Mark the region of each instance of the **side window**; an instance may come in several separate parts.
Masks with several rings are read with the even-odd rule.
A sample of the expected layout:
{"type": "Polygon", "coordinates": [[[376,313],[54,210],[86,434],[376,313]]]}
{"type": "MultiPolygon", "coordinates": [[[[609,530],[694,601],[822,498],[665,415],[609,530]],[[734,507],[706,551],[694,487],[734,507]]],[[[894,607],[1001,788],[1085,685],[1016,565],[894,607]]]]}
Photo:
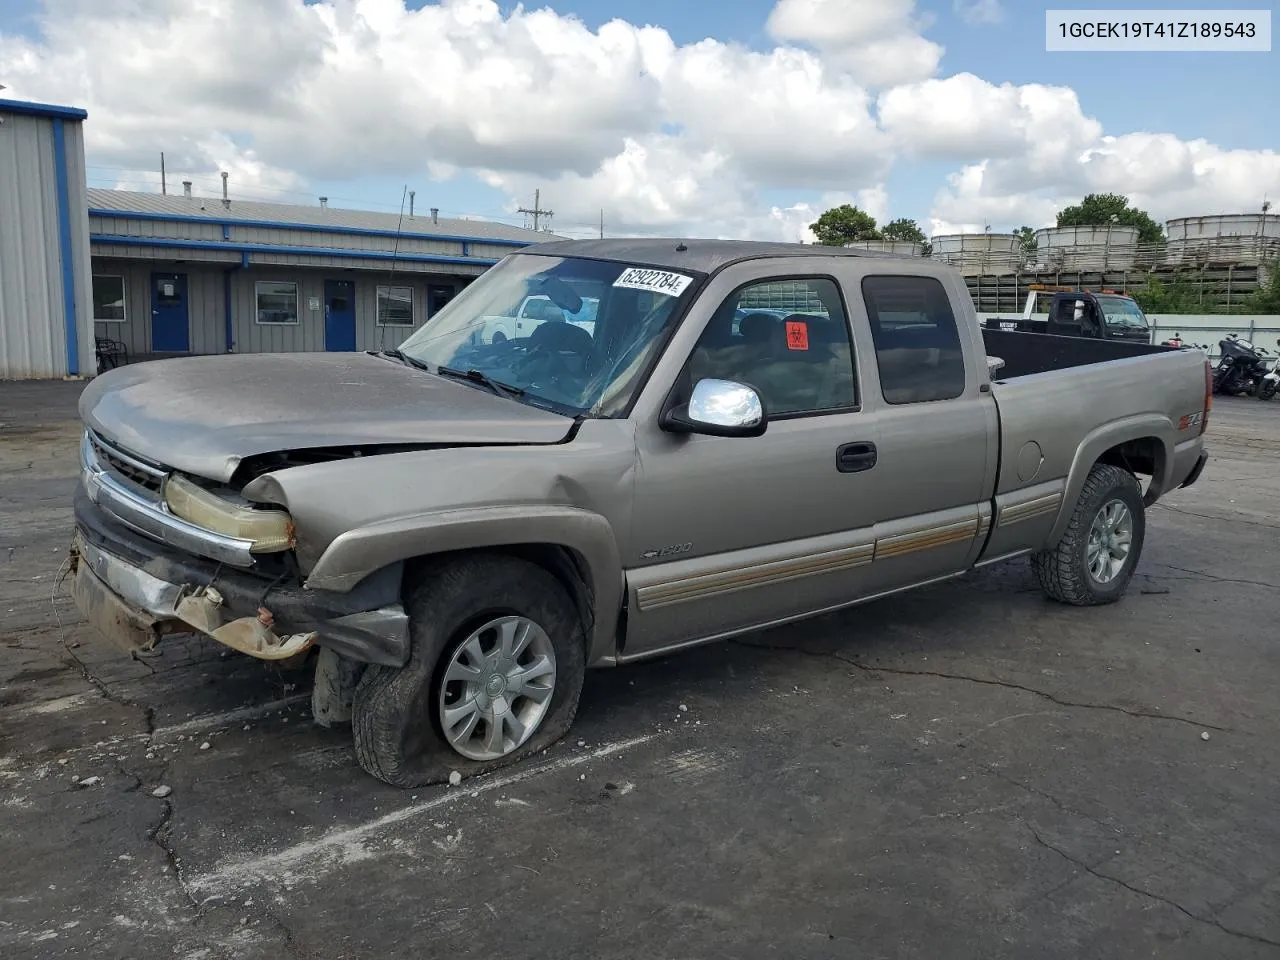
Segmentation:
{"type": "Polygon", "coordinates": [[[966,383],[966,369],[957,323],[945,289],[937,278],[913,276],[867,276],[861,284],[871,327],[884,399],[892,405],[953,399],[963,394],[966,383]]]}
{"type": "Polygon", "coordinates": [[[688,386],[707,378],[731,380],[752,386],[759,392],[771,417],[850,409],[858,404],[849,330],[839,291],[834,281],[822,279],[768,281],[745,286],[729,296],[709,322],[690,358],[688,386]]]}

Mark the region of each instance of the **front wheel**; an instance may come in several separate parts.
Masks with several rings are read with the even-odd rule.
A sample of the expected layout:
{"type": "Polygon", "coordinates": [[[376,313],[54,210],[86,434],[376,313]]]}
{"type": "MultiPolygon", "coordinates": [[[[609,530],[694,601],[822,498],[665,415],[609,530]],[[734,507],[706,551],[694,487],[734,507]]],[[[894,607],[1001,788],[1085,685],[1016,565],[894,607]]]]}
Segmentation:
{"type": "Polygon", "coordinates": [[[1145,517],[1141,486],[1132,474],[1116,466],[1097,464],[1091,470],[1075,506],[1066,532],[1054,549],[1032,555],[1033,569],[1046,595],[1059,602],[1079,606],[1099,605],[1116,602],[1124,595],[1141,553],[1145,534],[1145,517]]]}
{"type": "Polygon", "coordinates": [[[455,770],[466,778],[504,766],[552,745],[568,731],[578,706],[585,670],[585,638],[580,615],[563,585],[544,568],[523,560],[495,555],[476,555],[429,565],[408,598],[412,654],[404,668],[369,666],[357,687],[351,709],[356,757],[367,773],[396,786],[411,787],[446,781],[455,770]]]}

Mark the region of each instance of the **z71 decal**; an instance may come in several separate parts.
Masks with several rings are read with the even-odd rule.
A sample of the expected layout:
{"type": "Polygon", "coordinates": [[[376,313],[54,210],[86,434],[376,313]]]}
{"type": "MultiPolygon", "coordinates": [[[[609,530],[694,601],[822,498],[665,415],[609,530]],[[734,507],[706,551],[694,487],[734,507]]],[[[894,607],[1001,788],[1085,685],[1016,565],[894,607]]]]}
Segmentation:
{"type": "Polygon", "coordinates": [[[1180,418],[1179,425],[1179,430],[1185,430],[1198,425],[1203,421],[1203,412],[1199,412],[1189,415],[1185,415],[1180,418]]]}
{"type": "Polygon", "coordinates": [[[663,558],[683,554],[689,552],[693,545],[690,541],[686,543],[668,546],[658,549],[650,549],[645,551],[641,554],[641,558],[645,560],[650,560],[663,558]]]}

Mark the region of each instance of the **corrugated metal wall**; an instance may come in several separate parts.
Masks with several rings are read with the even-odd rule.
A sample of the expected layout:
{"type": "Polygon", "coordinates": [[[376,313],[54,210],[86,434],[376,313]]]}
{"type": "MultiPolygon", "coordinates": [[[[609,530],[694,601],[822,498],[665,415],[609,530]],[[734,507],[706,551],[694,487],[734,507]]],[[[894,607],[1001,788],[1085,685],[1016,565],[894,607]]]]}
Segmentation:
{"type": "Polygon", "coordinates": [[[354,281],[357,349],[389,349],[397,346],[427,319],[427,286],[433,284],[459,286],[459,282],[450,277],[396,274],[392,279],[385,274],[336,272],[255,266],[232,274],[233,322],[237,352],[324,351],[325,344],[324,283],[326,279],[354,281]],[[255,284],[261,281],[295,282],[299,287],[299,322],[295,325],[266,325],[257,323],[255,284]],[[376,322],[376,287],[389,283],[399,286],[412,286],[414,293],[414,327],[378,326],[376,322]]]}
{"type": "Polygon", "coordinates": [[[97,335],[122,341],[133,356],[151,352],[152,272],[182,272],[186,273],[189,319],[190,353],[219,353],[225,351],[223,274],[221,269],[188,265],[156,264],[131,260],[111,260],[95,257],[93,275],[119,276],[124,279],[126,320],[122,322],[95,322],[97,335]]]}
{"type": "MultiPolygon", "coordinates": [[[[221,242],[226,241],[296,247],[310,247],[358,251],[365,250],[386,253],[460,256],[464,252],[459,241],[402,234],[398,239],[393,236],[289,229],[234,222],[229,223],[226,229],[218,223],[180,222],[104,215],[93,217],[93,232],[109,236],[184,239],[221,242]]],[[[499,260],[514,249],[508,245],[475,242],[469,244],[470,256],[499,260]]],[[[200,198],[190,198],[193,216],[218,215],[218,203],[200,198]]],[[[344,265],[350,266],[351,261],[343,257],[344,265]]]]}
{"type": "Polygon", "coordinates": [[[64,134],[67,170],[67,189],[71,240],[74,262],[74,278],[78,340],[78,374],[88,376],[96,375],[96,366],[91,278],[91,254],[90,231],[87,213],[87,175],[84,142],[83,123],[64,121],[64,134]]]}
{"type": "MultiPolygon", "coordinates": [[[[0,106],[0,379],[61,377],[68,373],[65,308],[59,226],[54,119],[7,112],[0,106]]],[[[88,278],[89,246],[81,123],[63,119],[75,302],[87,307],[90,290],[88,278]]],[[[93,336],[83,308],[78,313],[79,373],[93,373],[93,336]]]]}
{"type": "MultiPolygon", "coordinates": [[[[427,287],[434,284],[458,289],[463,281],[453,276],[360,273],[257,266],[231,272],[232,315],[235,352],[324,351],[324,283],[326,279],[355,281],[356,349],[389,349],[399,345],[414,329],[427,319],[427,287]],[[299,284],[299,322],[295,325],[258,325],[255,284],[260,281],[281,281],[299,284]],[[414,288],[414,328],[376,325],[376,287],[387,283],[414,288]],[[318,303],[317,309],[311,310],[312,297],[318,303]]],[[[191,353],[220,353],[226,351],[224,267],[95,257],[93,274],[124,278],[126,321],[95,324],[99,335],[122,341],[133,356],[151,353],[152,274],[156,271],[185,273],[187,281],[191,353]]]]}

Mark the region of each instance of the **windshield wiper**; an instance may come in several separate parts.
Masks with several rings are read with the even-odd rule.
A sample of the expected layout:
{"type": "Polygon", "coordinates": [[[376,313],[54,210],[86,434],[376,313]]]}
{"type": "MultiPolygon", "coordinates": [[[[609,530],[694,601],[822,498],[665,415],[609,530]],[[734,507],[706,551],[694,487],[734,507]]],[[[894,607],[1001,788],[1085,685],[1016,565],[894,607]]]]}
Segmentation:
{"type": "Polygon", "coordinates": [[[494,380],[476,368],[470,368],[464,371],[440,365],[433,371],[438,375],[471,381],[487,387],[495,394],[511,398],[522,397],[526,392],[521,388],[494,380]]]}
{"type": "Polygon", "coordinates": [[[397,349],[378,351],[376,355],[385,356],[399,361],[405,364],[427,372],[431,372],[428,364],[397,349]]]}

